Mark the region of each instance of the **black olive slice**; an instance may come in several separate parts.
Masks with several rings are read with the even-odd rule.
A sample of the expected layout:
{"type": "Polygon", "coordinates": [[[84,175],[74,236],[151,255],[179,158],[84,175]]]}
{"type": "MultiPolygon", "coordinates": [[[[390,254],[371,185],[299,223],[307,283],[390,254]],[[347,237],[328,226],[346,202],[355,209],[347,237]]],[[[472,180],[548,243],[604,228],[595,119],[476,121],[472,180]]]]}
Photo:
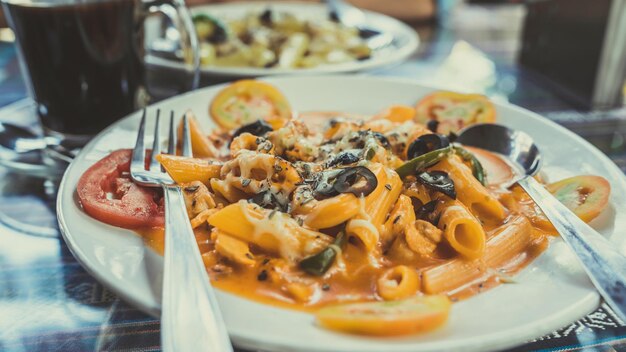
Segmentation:
{"type": "Polygon", "coordinates": [[[417,157],[432,151],[448,147],[450,143],[447,137],[443,135],[433,133],[420,136],[414,141],[410,144],[407,153],[407,157],[409,160],[417,157]]]}
{"type": "Polygon", "coordinates": [[[260,22],[264,25],[270,27],[268,26],[272,26],[273,21],[272,20],[272,10],[269,8],[268,8],[262,12],[259,17],[260,22]]]}
{"type": "Polygon", "coordinates": [[[329,20],[333,22],[338,23],[340,22],[338,14],[334,11],[330,11],[329,14],[329,20]]]}
{"type": "Polygon", "coordinates": [[[391,145],[387,137],[382,134],[383,133],[377,132],[373,132],[372,135],[380,142],[381,146],[382,146],[387,149],[390,148],[391,145]]]}
{"type": "Polygon", "coordinates": [[[439,121],[434,119],[432,119],[427,122],[427,127],[431,132],[436,133],[439,125],[439,121]]]}
{"type": "Polygon", "coordinates": [[[438,200],[434,200],[424,204],[415,210],[415,214],[417,219],[421,219],[422,220],[427,219],[428,215],[429,215],[434,212],[436,207],[438,203],[438,200]]]}
{"type": "Polygon", "coordinates": [[[456,199],[456,192],[455,187],[453,181],[449,177],[447,173],[442,171],[432,171],[428,172],[423,172],[417,175],[417,180],[422,184],[431,189],[442,193],[448,196],[453,199],[456,199]]]}
{"type": "Polygon", "coordinates": [[[268,190],[263,192],[258,193],[248,200],[249,203],[254,203],[264,208],[269,209],[274,209],[281,206],[279,201],[273,193],[268,190]]]}
{"type": "Polygon", "coordinates": [[[262,136],[267,133],[273,131],[273,129],[268,123],[263,120],[258,120],[254,122],[243,126],[239,128],[234,132],[233,137],[234,138],[246,132],[256,136],[262,136]]]}
{"type": "Polygon", "coordinates": [[[315,174],[314,194],[316,198],[323,197],[332,197],[340,194],[334,189],[333,185],[337,177],[343,170],[333,169],[335,170],[328,170],[315,174]]]}
{"type": "Polygon", "coordinates": [[[355,167],[344,169],[337,177],[332,187],[339,193],[351,193],[358,197],[362,196],[366,196],[373,192],[376,187],[377,187],[378,183],[376,176],[367,168],[362,166],[355,167]]]}
{"type": "Polygon", "coordinates": [[[353,164],[359,161],[360,161],[360,157],[355,153],[351,151],[343,151],[339,153],[332,159],[327,163],[327,167],[331,167],[337,165],[348,165],[353,164]]]}

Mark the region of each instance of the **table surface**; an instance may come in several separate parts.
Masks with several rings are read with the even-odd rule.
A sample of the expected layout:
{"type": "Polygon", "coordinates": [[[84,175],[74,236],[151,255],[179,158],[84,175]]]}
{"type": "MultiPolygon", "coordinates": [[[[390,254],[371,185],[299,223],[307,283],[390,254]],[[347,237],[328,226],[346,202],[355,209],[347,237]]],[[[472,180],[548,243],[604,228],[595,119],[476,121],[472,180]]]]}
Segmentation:
{"type": "MultiPolygon", "coordinates": [[[[0,351],[85,351],[99,350],[160,351],[159,321],[138,311],[121,300],[91,277],[76,261],[58,234],[53,196],[46,195],[50,187],[41,180],[12,174],[0,169],[0,351]]],[[[608,154],[626,172],[626,152],[623,123],[626,118],[626,109],[592,113],[577,110],[534,76],[516,65],[516,55],[519,48],[519,36],[524,9],[518,6],[494,7],[465,6],[456,9],[446,23],[416,26],[422,42],[418,51],[406,63],[367,74],[408,78],[453,89],[482,92],[497,100],[510,102],[539,113],[575,131],[608,154]]],[[[585,318],[544,337],[520,346],[515,350],[564,350],[575,349],[607,351],[626,351],[626,326],[604,305],[585,318]]],[[[27,125],[34,121],[27,104],[18,101],[26,97],[24,82],[20,74],[14,44],[0,42],[0,108],[0,121],[11,121],[27,125]]]]}

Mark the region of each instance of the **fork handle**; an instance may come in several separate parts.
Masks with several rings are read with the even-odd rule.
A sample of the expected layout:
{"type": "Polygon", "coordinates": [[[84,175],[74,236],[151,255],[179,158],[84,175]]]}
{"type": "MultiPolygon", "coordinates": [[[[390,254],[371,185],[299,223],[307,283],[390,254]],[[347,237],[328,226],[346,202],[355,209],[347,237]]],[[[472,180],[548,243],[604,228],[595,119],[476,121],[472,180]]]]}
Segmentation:
{"type": "Polygon", "coordinates": [[[201,257],[194,234],[189,221],[181,188],[174,186],[164,186],[165,204],[165,237],[164,272],[161,325],[161,341],[163,351],[233,351],[225,326],[216,322],[223,321],[215,295],[201,257]]]}
{"type": "Polygon", "coordinates": [[[626,320],[626,258],[619,252],[617,247],[575,215],[532,177],[526,177],[518,182],[541,209],[576,255],[596,288],[609,305],[622,320],[626,320]]]}

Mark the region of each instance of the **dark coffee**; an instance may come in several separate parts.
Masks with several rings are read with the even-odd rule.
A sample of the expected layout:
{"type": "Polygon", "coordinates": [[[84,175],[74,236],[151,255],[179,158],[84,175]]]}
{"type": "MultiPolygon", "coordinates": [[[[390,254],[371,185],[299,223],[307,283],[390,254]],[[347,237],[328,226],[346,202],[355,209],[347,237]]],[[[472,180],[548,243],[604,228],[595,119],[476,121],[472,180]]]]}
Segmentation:
{"type": "Polygon", "coordinates": [[[4,5],[15,32],[30,78],[34,95],[39,107],[39,114],[44,127],[55,132],[76,135],[93,135],[111,123],[135,110],[145,91],[144,87],[145,75],[143,62],[142,27],[137,21],[139,1],[129,0],[111,0],[91,3],[63,4],[56,0],[23,3],[17,0],[4,5]]]}

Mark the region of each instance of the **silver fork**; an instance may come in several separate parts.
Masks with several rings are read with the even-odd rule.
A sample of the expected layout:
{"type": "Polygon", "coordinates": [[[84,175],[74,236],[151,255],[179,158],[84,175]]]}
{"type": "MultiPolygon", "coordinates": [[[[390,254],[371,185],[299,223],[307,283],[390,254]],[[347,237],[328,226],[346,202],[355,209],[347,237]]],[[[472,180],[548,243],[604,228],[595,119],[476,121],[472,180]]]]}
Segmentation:
{"type": "MultiPolygon", "coordinates": [[[[232,347],[212,288],[200,255],[192,228],[189,221],[182,192],[180,188],[162,168],[156,157],[161,151],[159,124],[160,111],[157,112],[153,146],[148,169],[145,168],[145,160],[144,133],[146,121],[146,110],[144,110],[139,129],[136,144],[132,154],[131,175],[134,181],[143,186],[163,188],[165,201],[165,244],[161,323],[161,342],[163,351],[232,351],[232,347]]],[[[182,152],[184,156],[192,156],[190,132],[187,117],[183,116],[183,127],[182,152]]],[[[168,154],[176,154],[176,135],[174,127],[174,111],[170,114],[169,129],[168,154]]]]}

